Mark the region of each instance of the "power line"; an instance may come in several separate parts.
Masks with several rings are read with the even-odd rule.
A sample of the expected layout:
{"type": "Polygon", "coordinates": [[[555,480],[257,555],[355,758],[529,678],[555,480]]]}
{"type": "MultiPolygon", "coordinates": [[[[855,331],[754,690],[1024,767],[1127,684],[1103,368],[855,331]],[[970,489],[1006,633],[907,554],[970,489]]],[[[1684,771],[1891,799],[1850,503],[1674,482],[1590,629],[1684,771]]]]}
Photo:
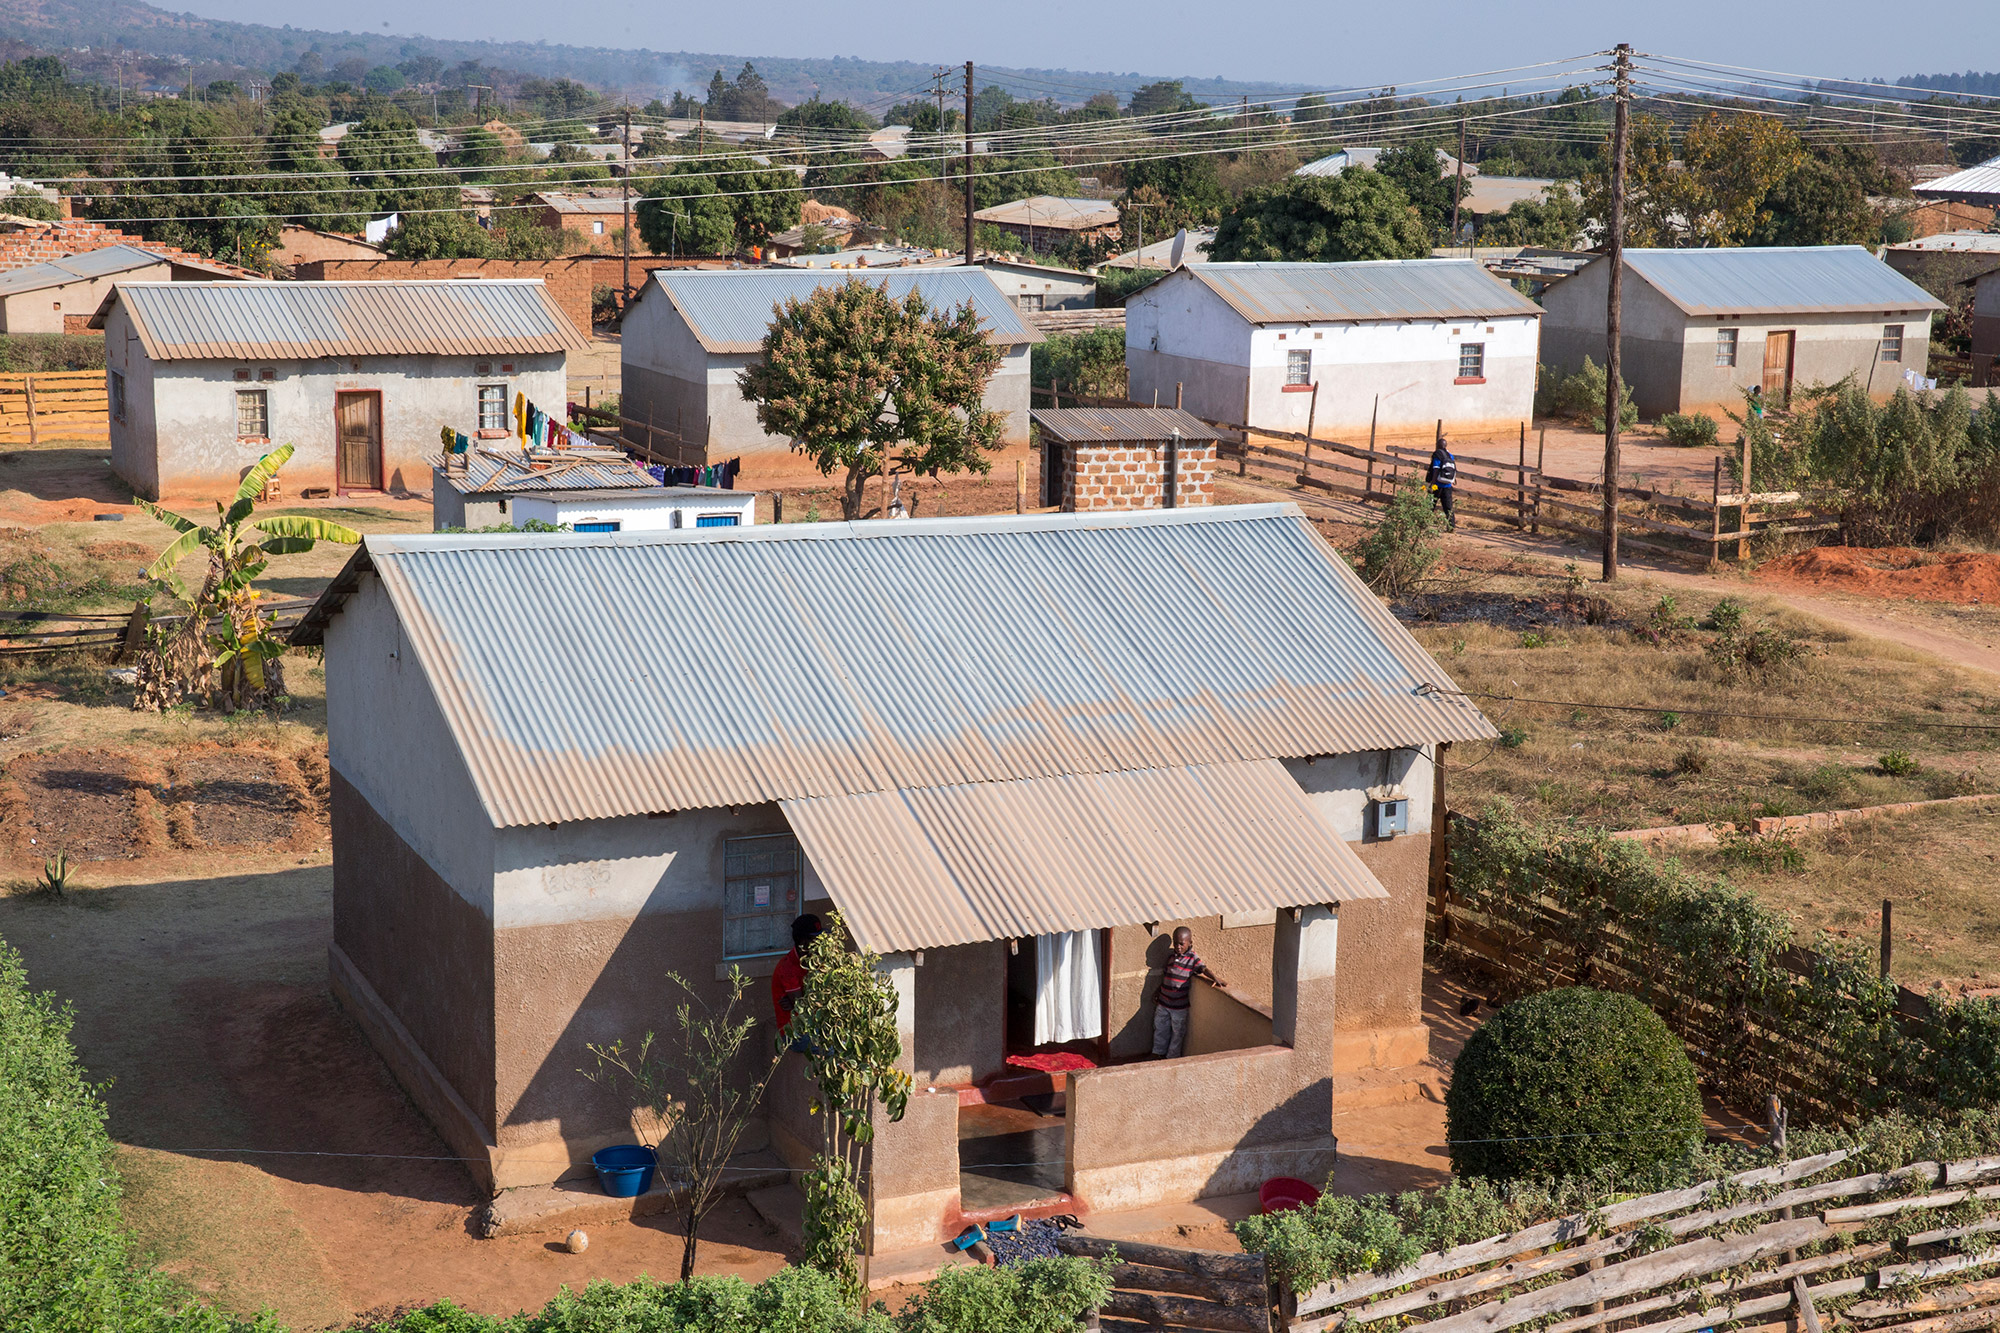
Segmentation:
{"type": "Polygon", "coordinates": [[[1731,711],[1679,704],[1623,705],[1575,700],[1543,698],[1443,688],[1427,682],[1419,687],[1418,693],[1590,710],[1682,715],[1812,725],[1867,726],[1879,728],[1905,728],[2000,732],[2000,724],[1945,722],[1914,718],[1872,720],[1858,717],[1828,717],[1731,711]]]}

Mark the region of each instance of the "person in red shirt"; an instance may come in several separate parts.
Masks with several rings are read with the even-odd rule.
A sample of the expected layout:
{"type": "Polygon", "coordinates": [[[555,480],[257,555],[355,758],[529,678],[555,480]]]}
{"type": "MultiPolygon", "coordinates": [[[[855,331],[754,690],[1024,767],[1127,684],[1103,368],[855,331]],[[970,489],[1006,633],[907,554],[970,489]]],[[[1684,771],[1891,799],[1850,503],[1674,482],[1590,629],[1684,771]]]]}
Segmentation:
{"type": "Polygon", "coordinates": [[[771,989],[778,1028],[781,1033],[788,1027],[795,1007],[805,987],[806,975],[802,960],[802,949],[825,929],[819,917],[809,913],[796,917],[790,929],[795,946],[776,966],[771,978],[771,989]]]}

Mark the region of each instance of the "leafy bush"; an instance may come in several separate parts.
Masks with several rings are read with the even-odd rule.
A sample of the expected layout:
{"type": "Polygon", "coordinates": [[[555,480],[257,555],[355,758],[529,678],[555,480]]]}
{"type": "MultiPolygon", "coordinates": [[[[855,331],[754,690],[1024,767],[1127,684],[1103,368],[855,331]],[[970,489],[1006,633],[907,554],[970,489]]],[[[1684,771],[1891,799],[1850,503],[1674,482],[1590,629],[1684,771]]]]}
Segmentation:
{"type": "Polygon", "coordinates": [[[1896,984],[1882,975],[1871,947],[1821,936],[1803,977],[1787,965],[1795,934],[1791,921],[1725,881],[1696,876],[1671,859],[1656,859],[1638,843],[1574,825],[1529,826],[1503,804],[1452,825],[1453,891],[1468,909],[1533,937],[1538,947],[1500,950],[1503,984],[1514,991],[1613,979],[1659,1011],[1688,1040],[1706,1084],[1732,1105],[1755,1105],[1774,1092],[1793,1104],[1796,1124],[1812,1113],[1832,1118],[1895,1107],[1927,1114],[1943,1109],[2000,1106],[2000,1062],[1981,1063],[1970,1052],[2000,1049],[2000,1002],[1929,996],[1928,1015],[1898,1021],[1896,984]],[[1804,1062],[1789,1057],[1781,1045],[1754,1039],[1748,1023],[1714,1027],[1701,1014],[1758,1014],[1756,1025],[1769,1032],[1810,1033],[1820,1058],[1804,1062]],[[1615,923],[1625,967],[1602,975],[1597,965],[1615,923]]]}
{"type": "Polygon", "coordinates": [[[1096,279],[1096,303],[1101,309],[1122,306],[1130,295],[1156,282],[1165,276],[1165,270],[1156,268],[1131,268],[1104,266],[1099,269],[1096,279]]]}
{"type": "Polygon", "coordinates": [[[1124,333],[1118,328],[1099,328],[1076,334],[1052,334],[1031,349],[1031,381],[1034,388],[1044,390],[1059,384],[1064,392],[1121,398],[1127,394],[1124,333]]]}
{"type": "Polygon", "coordinates": [[[1503,748],[1513,749],[1520,748],[1529,738],[1529,734],[1525,729],[1516,727],[1506,727],[1500,729],[1499,742],[1503,748]]]}
{"type": "Polygon", "coordinates": [[[106,363],[105,340],[99,335],[67,334],[0,334],[0,373],[43,373],[103,369],[106,363]]]}
{"type": "Polygon", "coordinates": [[[1847,767],[1838,763],[1829,762],[1817,766],[1798,781],[1797,785],[1802,794],[1817,802],[1830,801],[1842,795],[1854,785],[1854,776],[1847,767]]]}
{"type": "Polygon", "coordinates": [[[1717,601],[1700,623],[1699,628],[1710,631],[1733,633],[1741,628],[1745,611],[1743,603],[1732,598],[1725,597],[1717,601]]]}
{"type": "Polygon", "coordinates": [[[1501,1179],[1584,1176],[1607,1168],[1629,1173],[1681,1157],[1702,1138],[1702,1107],[1692,1064],[1682,1044],[1650,1009],[1631,996],[1579,986],[1543,992],[1508,1004],[1473,1034],[1456,1060],[1446,1098],[1447,1132],[1455,1174],[1501,1179]]]}
{"type": "Polygon", "coordinates": [[[1709,661],[1729,677],[1765,678],[1795,665],[1809,654],[1810,648],[1789,631],[1781,628],[1760,628],[1746,633],[1734,629],[1724,632],[1708,644],[1706,652],[1709,661]]]}
{"type": "Polygon", "coordinates": [[[1922,765],[1907,751],[1893,750],[1878,756],[1878,764],[1884,775],[1892,777],[1913,777],[1922,771],[1922,765]]]}
{"type": "Polygon", "coordinates": [[[1704,413],[1687,414],[1675,412],[1661,416],[1660,422],[1670,443],[1683,447],[1714,447],[1718,441],[1718,424],[1714,418],[1704,413]]]}
{"type": "MultiPolygon", "coordinates": [[[[1561,416],[1592,422],[1592,430],[1604,430],[1604,410],[1608,389],[1607,370],[1586,356],[1581,370],[1566,376],[1550,367],[1539,367],[1535,409],[1538,414],[1561,416]]],[[[1636,425],[1638,416],[1629,381],[1621,384],[1620,426],[1636,425]]]]}
{"type": "Polygon", "coordinates": [[[1393,598],[1408,594],[1432,573],[1442,556],[1445,518],[1419,477],[1411,473],[1398,488],[1373,529],[1357,543],[1351,556],[1360,575],[1377,594],[1393,598]]]}
{"type": "Polygon", "coordinates": [[[1030,1260],[1009,1268],[946,1267],[902,1310],[894,1325],[899,1333],[1073,1333],[1085,1312],[1103,1305],[1112,1290],[1108,1265],[1070,1258],[1030,1260]]]}
{"type": "MultiPolygon", "coordinates": [[[[1717,845],[1723,859],[1767,872],[1782,870],[1791,874],[1805,870],[1807,859],[1805,851],[1794,839],[1782,836],[1763,837],[1733,831],[1723,834],[1717,845]]],[[[1766,815],[1776,814],[1766,802],[1766,815]]]]}

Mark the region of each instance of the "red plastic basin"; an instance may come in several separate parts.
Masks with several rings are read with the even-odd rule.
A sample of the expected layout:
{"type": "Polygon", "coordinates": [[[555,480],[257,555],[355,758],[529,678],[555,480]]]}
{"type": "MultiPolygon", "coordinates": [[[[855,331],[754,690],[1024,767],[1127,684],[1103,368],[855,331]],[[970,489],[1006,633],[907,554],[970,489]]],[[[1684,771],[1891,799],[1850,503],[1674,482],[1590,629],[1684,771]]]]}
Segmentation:
{"type": "Polygon", "coordinates": [[[1277,1177],[1266,1181],[1261,1187],[1259,1193],[1261,1212],[1268,1214],[1314,1205],[1320,1197],[1320,1191],[1308,1182],[1291,1177],[1277,1177]]]}

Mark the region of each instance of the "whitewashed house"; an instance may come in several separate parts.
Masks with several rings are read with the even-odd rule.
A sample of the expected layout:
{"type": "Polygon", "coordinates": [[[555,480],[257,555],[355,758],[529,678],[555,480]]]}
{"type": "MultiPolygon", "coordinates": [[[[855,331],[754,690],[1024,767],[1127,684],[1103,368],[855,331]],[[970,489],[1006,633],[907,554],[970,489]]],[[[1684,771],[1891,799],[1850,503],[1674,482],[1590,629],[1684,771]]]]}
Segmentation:
{"type": "Polygon", "coordinates": [[[1508,433],[1532,417],[1541,308],[1471,259],[1426,259],[1343,263],[1211,263],[1187,265],[1126,299],[1126,358],[1130,396],[1135,402],[1183,408],[1209,421],[1342,438],[1432,436],[1441,421],[1446,433],[1508,433]]]}
{"type": "Polygon", "coordinates": [[[504,438],[517,393],[555,414],[566,404],[566,355],[588,345],[539,280],[282,283],[196,282],[117,284],[89,322],[105,332],[112,468],[142,496],[216,497],[233,492],[247,468],[278,443],[296,446],[282,479],[291,495],[320,487],[331,492],[420,491],[428,481],[442,426],[504,438]]]}
{"type": "MultiPolygon", "coordinates": [[[[1759,385],[1769,401],[1784,402],[1794,385],[1833,384],[1850,375],[1875,397],[1887,396],[1904,383],[1904,371],[1926,374],[1931,314],[1946,307],[1922,288],[1860,246],[1707,248],[1703,249],[1627,249],[1621,293],[1621,374],[1642,417],[1675,412],[1742,413],[1746,388],[1759,385]]],[[[1601,366],[1605,360],[1609,263],[1602,256],[1545,290],[1544,360],[1557,371],[1575,371],[1587,356],[1601,366]]]]}
{"type": "Polygon", "coordinates": [[[591,447],[533,451],[512,440],[475,443],[457,460],[435,455],[432,462],[433,531],[478,531],[504,526],[520,528],[536,522],[583,532],[654,531],[701,527],[748,526],[755,522],[756,493],[715,486],[665,485],[619,449],[591,447]]]}
{"type": "Polygon", "coordinates": [[[739,371],[760,359],[763,339],[781,302],[848,281],[865,281],[885,287],[893,300],[918,290],[934,310],[945,311],[972,302],[992,343],[1003,349],[1003,362],[988,385],[984,406],[1005,416],[1004,443],[1026,445],[1029,433],[1030,346],[1042,339],[983,268],[902,269],[876,274],[779,269],[715,271],[654,270],[624,317],[621,336],[622,415],[706,445],[708,459],[788,452],[788,440],[766,433],[736,383],[739,371]]]}

